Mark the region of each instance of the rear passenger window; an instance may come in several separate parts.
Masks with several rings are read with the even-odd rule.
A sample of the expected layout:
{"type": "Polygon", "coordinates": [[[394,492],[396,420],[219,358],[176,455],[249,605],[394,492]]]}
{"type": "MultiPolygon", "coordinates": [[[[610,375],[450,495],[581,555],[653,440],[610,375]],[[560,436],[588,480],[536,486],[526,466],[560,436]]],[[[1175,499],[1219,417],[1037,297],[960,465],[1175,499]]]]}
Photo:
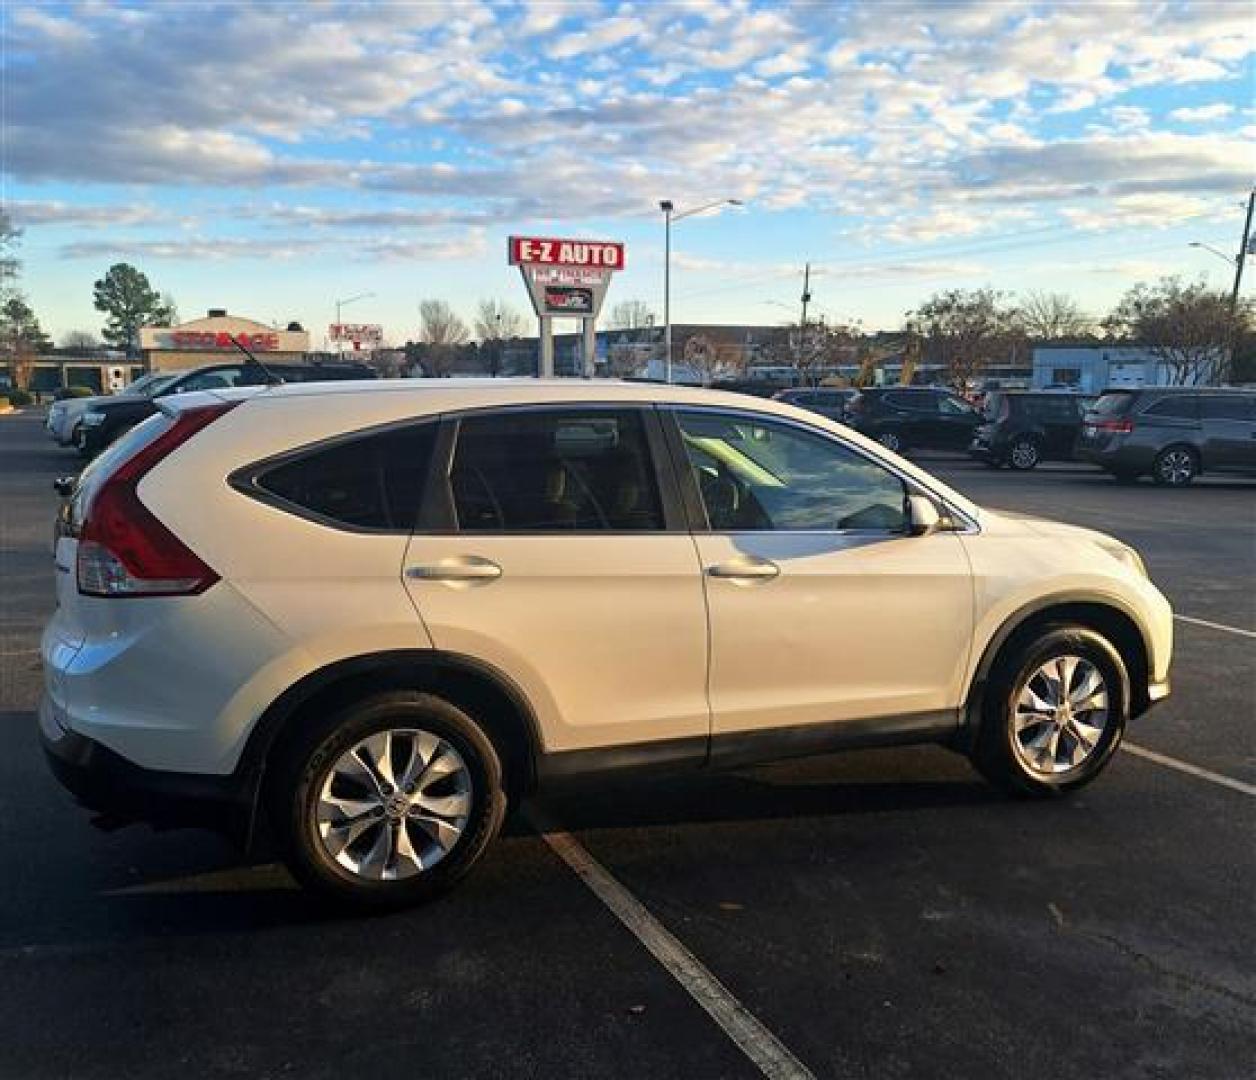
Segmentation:
{"type": "Polygon", "coordinates": [[[1177,395],[1161,399],[1144,410],[1144,415],[1193,420],[1198,418],[1198,398],[1193,395],[1177,395]]]}
{"type": "Polygon", "coordinates": [[[1203,419],[1237,420],[1242,421],[1256,419],[1256,410],[1252,407],[1256,403],[1256,399],[1236,395],[1228,396],[1202,397],[1200,411],[1203,419]]]}
{"type": "Polygon", "coordinates": [[[435,441],[436,425],[431,423],[363,435],[304,453],[295,459],[270,468],[256,478],[256,485],[266,492],[310,514],[336,524],[358,529],[409,533],[415,526],[435,441]]]}
{"type": "Polygon", "coordinates": [[[463,532],[643,531],[664,529],[662,509],[641,412],[629,409],[560,410],[503,412],[461,420],[450,479],[458,528],[463,532]]]}

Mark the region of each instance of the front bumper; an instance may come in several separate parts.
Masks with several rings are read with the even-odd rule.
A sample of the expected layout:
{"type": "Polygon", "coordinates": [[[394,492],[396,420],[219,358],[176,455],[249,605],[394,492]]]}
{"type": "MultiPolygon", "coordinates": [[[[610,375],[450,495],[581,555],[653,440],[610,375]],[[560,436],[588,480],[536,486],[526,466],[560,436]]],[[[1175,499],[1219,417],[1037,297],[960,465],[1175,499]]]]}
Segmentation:
{"type": "Polygon", "coordinates": [[[143,821],[159,828],[195,827],[209,829],[241,841],[249,837],[254,801],[251,785],[238,775],[214,776],[159,771],[142,768],[95,741],[64,727],[50,698],[45,696],[39,708],[40,739],[48,765],[59,783],[73,795],[80,804],[101,816],[106,824],[117,825],[143,821]]]}

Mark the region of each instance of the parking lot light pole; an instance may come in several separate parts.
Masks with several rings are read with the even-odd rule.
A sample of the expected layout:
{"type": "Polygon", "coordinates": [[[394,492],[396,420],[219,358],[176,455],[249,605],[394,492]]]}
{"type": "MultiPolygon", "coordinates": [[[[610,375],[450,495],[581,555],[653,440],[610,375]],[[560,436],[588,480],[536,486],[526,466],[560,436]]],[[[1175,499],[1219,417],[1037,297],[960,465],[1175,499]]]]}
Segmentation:
{"type": "MultiPolygon", "coordinates": [[[[335,324],[340,326],[341,320],[341,308],[362,299],[370,298],[376,295],[372,292],[365,292],[345,299],[337,299],[335,302],[336,315],[335,316],[335,324]]],[[[337,354],[343,351],[339,346],[343,344],[342,342],[337,342],[337,354]]]]}
{"type": "Polygon", "coordinates": [[[672,200],[660,200],[659,207],[664,214],[665,223],[664,298],[664,381],[670,385],[672,379],[672,328],[670,315],[670,238],[672,223],[693,216],[718,208],[743,205],[742,200],[730,198],[724,198],[676,213],[672,200]]]}

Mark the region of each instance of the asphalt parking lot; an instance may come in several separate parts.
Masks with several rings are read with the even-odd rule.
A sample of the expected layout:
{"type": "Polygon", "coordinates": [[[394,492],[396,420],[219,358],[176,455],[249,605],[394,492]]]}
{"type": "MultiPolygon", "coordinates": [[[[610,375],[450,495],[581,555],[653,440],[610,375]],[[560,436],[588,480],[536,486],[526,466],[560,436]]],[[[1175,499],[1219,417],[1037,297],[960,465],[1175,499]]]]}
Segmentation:
{"type": "Polygon", "coordinates": [[[332,919],[311,906],[273,864],[241,865],[227,844],[201,833],[97,832],[44,770],[35,735],[38,632],[52,605],[50,478],[78,467],[30,414],[0,418],[0,1000],[0,1077],[375,1076],[848,1077],[1238,1077],[1250,1074],[1256,1022],[1256,481],[1207,479],[1185,491],[1120,486],[1080,466],[1046,466],[1026,477],[944,457],[923,463],[981,503],[1104,529],[1137,547],[1178,612],[1173,698],[1132,727],[1131,744],[1096,785],[1066,802],[1011,802],[985,786],[961,759],[938,748],[863,752],[703,778],[585,788],[549,798],[535,815],[559,834],[550,841],[518,820],[479,870],[455,893],[421,910],[375,919],[332,919]],[[643,908],[650,926],[670,935],[734,1004],[735,1041],[557,852],[585,852],[643,908]]]}

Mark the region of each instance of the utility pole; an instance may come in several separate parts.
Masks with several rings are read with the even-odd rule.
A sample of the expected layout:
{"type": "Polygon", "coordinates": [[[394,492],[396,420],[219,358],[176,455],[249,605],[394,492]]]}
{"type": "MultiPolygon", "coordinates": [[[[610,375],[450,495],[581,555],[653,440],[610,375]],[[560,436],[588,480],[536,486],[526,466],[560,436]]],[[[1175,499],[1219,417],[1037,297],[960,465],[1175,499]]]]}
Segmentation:
{"type": "Polygon", "coordinates": [[[799,335],[799,359],[804,371],[807,370],[806,346],[807,324],[807,310],[811,297],[809,286],[810,263],[806,262],[804,272],[804,284],[801,299],[801,317],[799,335]]]}
{"type": "Polygon", "coordinates": [[[669,200],[662,200],[659,205],[665,216],[664,302],[664,381],[670,385],[672,379],[672,331],[670,315],[670,235],[674,203],[669,200]]]}
{"type": "Polygon", "coordinates": [[[1230,310],[1232,323],[1236,317],[1238,300],[1245,260],[1251,240],[1251,230],[1254,204],[1256,204],[1256,188],[1249,192],[1244,228],[1241,243],[1235,259],[1235,275],[1230,302],[1230,310]]]}

